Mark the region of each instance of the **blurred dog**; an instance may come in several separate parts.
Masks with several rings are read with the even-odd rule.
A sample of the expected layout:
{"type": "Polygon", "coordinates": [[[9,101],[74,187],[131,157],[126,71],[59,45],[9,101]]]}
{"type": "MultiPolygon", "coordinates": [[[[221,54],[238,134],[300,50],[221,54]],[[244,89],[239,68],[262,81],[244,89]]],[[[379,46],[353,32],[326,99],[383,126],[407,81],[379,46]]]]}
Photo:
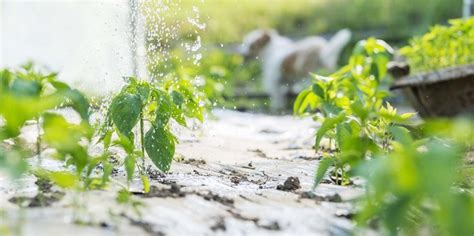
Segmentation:
{"type": "Polygon", "coordinates": [[[319,69],[325,69],[331,71],[336,69],[338,58],[343,48],[349,41],[351,37],[351,32],[347,29],[339,30],[329,41],[322,37],[312,36],[295,42],[288,38],[281,36],[274,30],[263,30],[259,29],[248,34],[244,39],[239,52],[247,58],[256,58],[261,60],[263,65],[263,86],[266,92],[270,95],[272,111],[280,110],[286,106],[286,96],[295,84],[309,75],[309,72],[313,72],[319,69]]]}

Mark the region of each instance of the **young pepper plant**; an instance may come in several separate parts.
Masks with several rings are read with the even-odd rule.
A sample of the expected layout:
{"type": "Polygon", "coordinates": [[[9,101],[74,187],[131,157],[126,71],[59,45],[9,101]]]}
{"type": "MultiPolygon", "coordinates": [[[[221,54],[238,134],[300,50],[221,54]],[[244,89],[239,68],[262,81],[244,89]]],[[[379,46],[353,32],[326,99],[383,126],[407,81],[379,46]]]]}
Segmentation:
{"type": "Polygon", "coordinates": [[[314,119],[322,123],[316,134],[314,148],[318,151],[323,138],[328,138],[331,145],[334,141],[334,151],[326,154],[317,170],[315,181],[315,186],[320,182],[331,166],[335,166],[335,184],[345,184],[349,182],[347,171],[372,153],[376,153],[381,149],[388,149],[388,141],[390,134],[388,128],[396,123],[404,123],[412,114],[398,115],[395,109],[383,100],[389,96],[386,72],[386,65],[391,58],[392,48],[382,40],[370,38],[357,43],[348,64],[333,74],[327,77],[314,75],[313,84],[298,95],[294,105],[295,114],[300,115],[320,110],[314,114],[314,119]]]}
{"type": "Polygon", "coordinates": [[[158,85],[139,80],[133,77],[126,77],[126,84],[119,93],[114,96],[108,109],[105,121],[102,127],[102,135],[101,140],[103,140],[105,148],[108,148],[112,143],[121,147],[126,151],[127,155],[124,162],[129,182],[132,179],[136,165],[136,160],[141,157],[142,161],[138,166],[141,175],[145,185],[148,181],[144,179],[145,175],[145,152],[157,168],[164,172],[168,171],[174,156],[177,139],[170,130],[170,120],[174,120],[182,126],[186,126],[186,121],[185,117],[191,117],[196,118],[202,121],[203,107],[199,106],[193,93],[191,84],[181,81],[176,81],[173,83],[167,83],[163,82],[159,88],[158,85]],[[140,150],[136,149],[134,143],[137,138],[140,145],[140,150]],[[115,133],[119,138],[112,142],[112,135],[115,133]],[[138,130],[138,139],[133,131],[137,126],[138,130]]]}

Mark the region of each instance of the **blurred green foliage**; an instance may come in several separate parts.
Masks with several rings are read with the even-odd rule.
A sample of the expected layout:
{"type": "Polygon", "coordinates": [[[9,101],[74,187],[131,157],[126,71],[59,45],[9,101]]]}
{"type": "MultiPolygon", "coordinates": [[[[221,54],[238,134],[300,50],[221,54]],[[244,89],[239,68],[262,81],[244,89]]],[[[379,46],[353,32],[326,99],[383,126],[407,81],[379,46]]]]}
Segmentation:
{"type": "MultiPolygon", "coordinates": [[[[14,71],[7,69],[0,71],[0,139],[0,162],[4,167],[17,176],[26,170],[26,166],[25,159],[28,152],[22,147],[19,139],[20,131],[27,121],[36,120],[36,126],[40,126],[40,118],[47,122],[52,115],[46,112],[50,109],[69,106],[76,110],[82,119],[86,127],[88,125],[89,113],[89,105],[86,98],[78,91],[69,87],[67,84],[56,80],[56,73],[45,73],[31,63],[27,63],[18,70],[14,71]],[[10,140],[11,145],[6,146],[3,140],[10,140]]],[[[62,148],[63,142],[58,136],[62,134],[68,136],[67,129],[63,129],[46,133],[50,137],[47,141],[52,141],[56,142],[58,148],[62,148]]],[[[37,154],[39,157],[41,150],[41,138],[37,138],[37,154]]],[[[70,142],[67,151],[71,151],[73,145],[78,144],[70,142]]],[[[85,156],[71,158],[77,161],[85,156]]],[[[43,125],[49,124],[44,121],[43,125]]]]}
{"type": "Polygon", "coordinates": [[[393,138],[391,144],[392,150],[388,153],[378,153],[376,157],[366,161],[357,167],[356,174],[368,180],[366,195],[362,202],[362,209],[357,218],[358,222],[364,225],[369,224],[379,224],[389,235],[418,235],[422,234],[433,235],[474,235],[474,227],[472,220],[474,216],[474,186],[464,184],[463,165],[466,153],[471,151],[474,140],[474,122],[469,119],[460,119],[456,120],[436,120],[428,121],[419,128],[422,135],[415,140],[408,130],[399,127],[392,130],[393,138]]]}
{"type": "Polygon", "coordinates": [[[404,47],[400,50],[401,54],[407,58],[412,72],[421,72],[453,66],[469,64],[474,62],[474,17],[467,19],[457,19],[449,21],[450,26],[445,26],[437,25],[431,28],[429,32],[419,37],[415,37],[410,40],[409,46],[404,47]]]}
{"type": "Polygon", "coordinates": [[[232,108],[235,106],[242,108],[254,109],[263,106],[263,104],[251,106],[254,104],[245,100],[245,95],[249,93],[258,93],[263,91],[260,81],[260,66],[258,61],[253,61],[245,62],[242,56],[234,53],[225,51],[221,48],[215,48],[203,50],[202,55],[202,59],[198,62],[191,60],[186,60],[185,51],[181,48],[175,48],[167,54],[167,59],[163,61],[156,57],[150,60],[156,60],[151,63],[150,72],[153,75],[163,75],[156,80],[183,80],[190,81],[196,88],[196,93],[201,92],[202,100],[207,108],[218,107],[232,108]]]}
{"type": "Polygon", "coordinates": [[[474,187],[469,179],[470,169],[465,167],[466,153],[472,152],[474,140],[474,124],[472,118],[453,120],[430,120],[417,127],[409,123],[409,118],[414,114],[398,114],[397,110],[383,100],[389,96],[387,89],[386,65],[390,58],[391,49],[385,42],[371,38],[358,43],[353,52],[348,65],[328,77],[315,76],[312,86],[300,93],[295,103],[294,110],[296,114],[310,113],[321,125],[316,134],[315,148],[319,149],[321,140],[326,137],[335,143],[329,146],[329,151],[324,153],[315,175],[315,187],[319,184],[329,170],[334,167],[331,176],[336,184],[350,184],[351,177],[362,177],[367,181],[364,185],[367,192],[360,201],[361,207],[356,217],[360,225],[367,226],[377,226],[381,233],[386,235],[474,235],[474,187]]]}
{"type": "Polygon", "coordinates": [[[44,131],[38,134],[36,144],[36,157],[41,160],[42,143],[46,144],[55,151],[54,157],[64,161],[67,166],[73,166],[75,173],[64,171],[59,172],[42,170],[41,167],[35,167],[34,173],[52,181],[63,187],[88,189],[94,181],[103,186],[107,181],[111,168],[105,155],[96,157],[89,155],[88,148],[93,136],[94,131],[89,121],[90,112],[88,99],[81,93],[63,82],[56,80],[57,73],[47,73],[42,69],[32,63],[27,63],[18,70],[5,69],[0,72],[0,167],[5,168],[16,177],[25,172],[28,166],[25,160],[33,154],[23,146],[19,137],[21,129],[26,126],[26,122],[34,120],[38,131],[44,131]],[[61,115],[53,112],[54,109],[69,107],[75,111],[80,119],[77,124],[69,121],[61,115]],[[100,179],[91,177],[92,171],[99,165],[103,165],[103,175],[100,179]]]}
{"type": "MultiPolygon", "coordinates": [[[[202,36],[205,43],[239,43],[245,34],[257,28],[275,28],[284,35],[299,36],[305,36],[329,32],[334,32],[342,28],[349,28],[355,31],[380,31],[381,35],[375,35],[379,37],[385,36],[390,38],[405,39],[416,32],[424,31],[430,25],[443,22],[451,18],[458,18],[461,14],[462,0],[389,0],[385,1],[375,0],[366,0],[350,1],[338,0],[334,1],[328,0],[294,0],[290,1],[282,0],[226,0],[192,1],[167,1],[158,0],[150,2],[150,5],[161,6],[165,5],[178,8],[178,12],[170,14],[165,23],[167,25],[172,25],[187,19],[193,11],[192,6],[198,7],[201,18],[207,26],[205,32],[202,36]]],[[[184,37],[195,34],[193,27],[181,27],[179,34],[184,37]]]]}

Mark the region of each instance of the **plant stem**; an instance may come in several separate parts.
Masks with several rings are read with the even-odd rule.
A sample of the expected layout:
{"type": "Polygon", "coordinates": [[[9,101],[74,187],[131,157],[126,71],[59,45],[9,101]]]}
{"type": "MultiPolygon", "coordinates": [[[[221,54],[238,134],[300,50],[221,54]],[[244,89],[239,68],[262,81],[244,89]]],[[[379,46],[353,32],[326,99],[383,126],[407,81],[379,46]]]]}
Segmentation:
{"type": "MultiPolygon", "coordinates": [[[[140,142],[142,154],[142,163],[143,171],[145,171],[145,155],[144,138],[144,126],[143,111],[141,111],[140,114],[140,142]]],[[[143,172],[142,174],[144,174],[143,172]]]]}
{"type": "Polygon", "coordinates": [[[41,158],[41,130],[39,117],[37,117],[36,120],[37,134],[38,132],[36,143],[36,152],[38,157],[39,165],[41,166],[42,159],[41,158]]]}

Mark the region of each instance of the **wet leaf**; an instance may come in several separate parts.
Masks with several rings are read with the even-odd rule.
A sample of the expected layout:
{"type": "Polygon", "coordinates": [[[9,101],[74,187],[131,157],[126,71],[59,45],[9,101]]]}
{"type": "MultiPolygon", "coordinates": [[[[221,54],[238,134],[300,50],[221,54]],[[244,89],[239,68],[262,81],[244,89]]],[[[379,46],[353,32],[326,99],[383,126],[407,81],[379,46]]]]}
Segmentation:
{"type": "Polygon", "coordinates": [[[113,122],[119,131],[124,135],[130,138],[131,132],[133,128],[137,123],[139,119],[140,113],[142,108],[142,104],[139,96],[131,94],[121,93],[114,98],[112,102],[110,107],[111,111],[111,115],[113,122]]]}
{"type": "Polygon", "coordinates": [[[175,139],[173,135],[167,130],[162,127],[154,127],[148,131],[145,136],[145,149],[148,155],[157,168],[166,173],[170,168],[171,162],[172,162],[175,150],[175,139]]]}

